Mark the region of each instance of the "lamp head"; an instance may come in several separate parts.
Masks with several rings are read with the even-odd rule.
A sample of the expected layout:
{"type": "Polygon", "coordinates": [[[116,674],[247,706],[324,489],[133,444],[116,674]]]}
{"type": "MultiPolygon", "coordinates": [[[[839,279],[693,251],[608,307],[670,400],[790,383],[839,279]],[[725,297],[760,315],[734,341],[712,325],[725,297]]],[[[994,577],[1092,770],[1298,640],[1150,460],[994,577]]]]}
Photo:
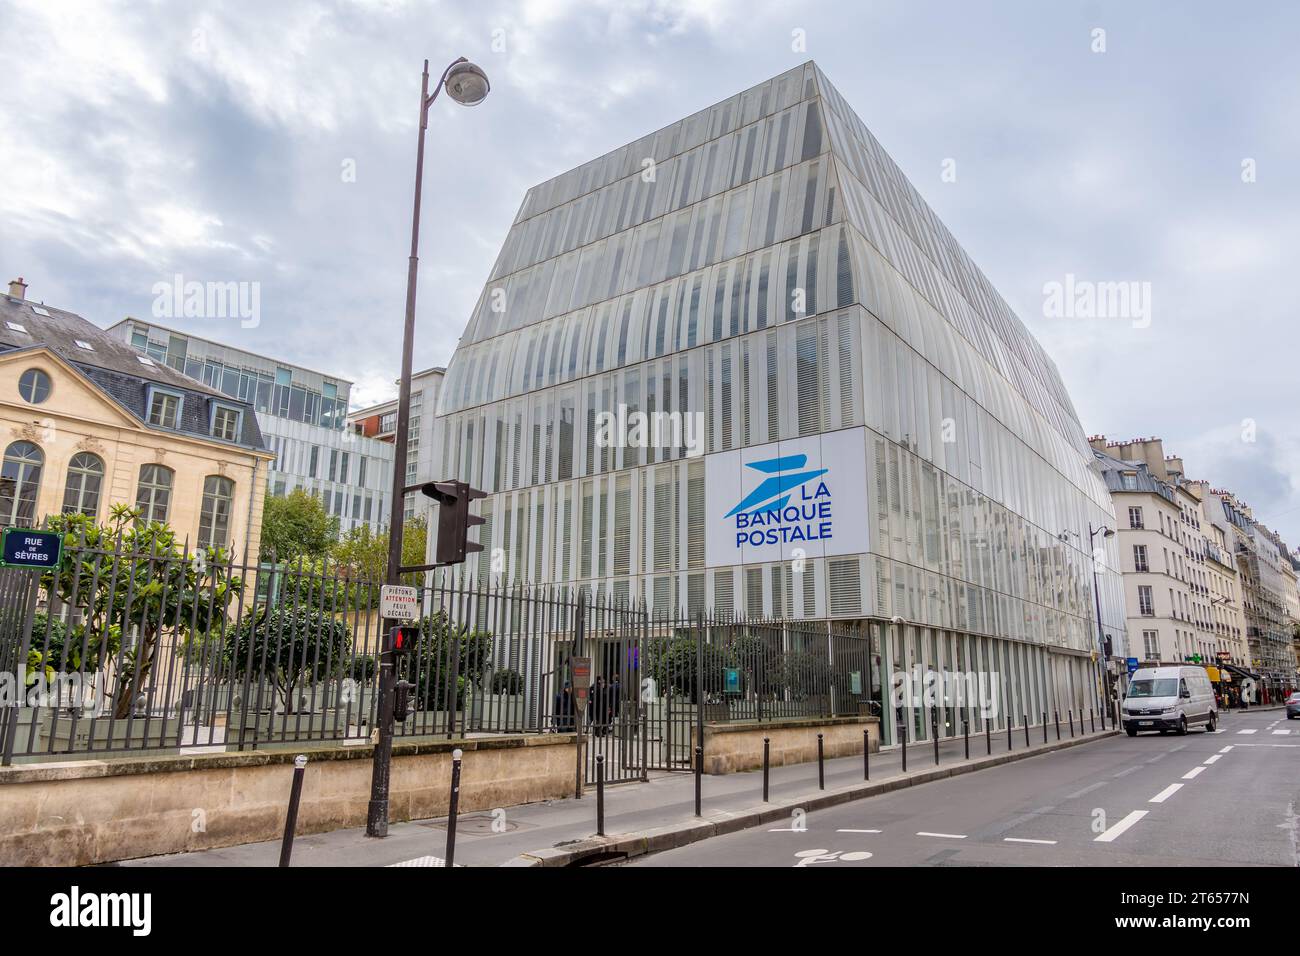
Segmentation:
{"type": "Polygon", "coordinates": [[[444,87],[450,97],[458,103],[465,106],[475,106],[482,102],[490,92],[490,84],[484,71],[473,63],[466,61],[455,64],[449,69],[444,82],[444,87]]]}

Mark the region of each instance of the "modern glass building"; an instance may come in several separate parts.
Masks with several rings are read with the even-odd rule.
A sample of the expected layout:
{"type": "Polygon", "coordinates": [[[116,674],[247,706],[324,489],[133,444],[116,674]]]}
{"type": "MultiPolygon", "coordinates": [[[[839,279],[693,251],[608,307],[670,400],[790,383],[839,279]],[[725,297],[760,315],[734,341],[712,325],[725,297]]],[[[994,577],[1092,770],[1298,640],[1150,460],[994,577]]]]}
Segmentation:
{"type": "Polygon", "coordinates": [[[276,456],[267,473],[267,493],[280,498],[299,488],[320,497],[326,511],[338,519],[341,532],[365,524],[376,530],[387,527],[390,515],[393,445],[360,434],[346,426],[352,381],[129,317],[111,326],[106,332],[150,358],[228,395],[252,404],[268,447],[276,456]]]}
{"type": "MultiPolygon", "coordinates": [[[[450,365],[440,398],[436,435],[445,471],[491,493],[483,504],[478,577],[578,585],[659,608],[858,622],[873,643],[870,689],[888,707],[891,674],[927,670],[996,673],[1002,683],[995,721],[1096,704],[1098,635],[1093,588],[1094,557],[1100,560],[1106,633],[1124,635],[1124,613],[1113,540],[1094,556],[1088,528],[1115,525],[1110,498],[1054,364],[817,67],[810,62],[528,190],[450,365]]],[[[913,737],[926,738],[930,719],[906,700],[913,737]]],[[[943,733],[962,732],[943,708],[943,733]]]]}

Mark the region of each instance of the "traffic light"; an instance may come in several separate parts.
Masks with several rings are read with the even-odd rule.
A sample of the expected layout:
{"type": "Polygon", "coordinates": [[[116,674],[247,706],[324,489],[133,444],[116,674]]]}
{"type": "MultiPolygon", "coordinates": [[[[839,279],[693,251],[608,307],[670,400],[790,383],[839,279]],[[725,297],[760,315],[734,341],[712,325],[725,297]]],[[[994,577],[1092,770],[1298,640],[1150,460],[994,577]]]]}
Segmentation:
{"type": "Polygon", "coordinates": [[[467,541],[469,528],[484,524],[484,518],[469,514],[469,505],[472,500],[486,497],[486,492],[469,487],[467,483],[462,481],[428,482],[421,486],[421,492],[439,504],[438,525],[435,552],[435,563],[439,565],[449,565],[463,562],[468,554],[482,551],[483,545],[467,541]]]}
{"type": "Polygon", "coordinates": [[[405,680],[398,680],[394,686],[393,711],[393,719],[399,723],[406,720],[410,712],[410,693],[417,685],[405,680]]]}
{"type": "Polygon", "coordinates": [[[387,633],[387,639],[385,649],[396,656],[403,656],[408,655],[417,643],[419,635],[419,627],[415,625],[399,625],[391,628],[387,633]]]}

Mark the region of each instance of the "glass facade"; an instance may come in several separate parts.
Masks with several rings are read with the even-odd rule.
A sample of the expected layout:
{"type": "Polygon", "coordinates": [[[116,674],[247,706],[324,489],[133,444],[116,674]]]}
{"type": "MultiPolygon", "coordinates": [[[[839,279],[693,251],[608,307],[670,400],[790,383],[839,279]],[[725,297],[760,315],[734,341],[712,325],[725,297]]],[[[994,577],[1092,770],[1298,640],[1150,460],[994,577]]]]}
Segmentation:
{"type": "MultiPolygon", "coordinates": [[[[1116,523],[1090,448],[1053,363],[817,68],[809,63],[529,190],[449,366],[434,431],[444,471],[491,493],[482,503],[484,551],[469,573],[518,581],[582,585],[654,607],[868,622],[884,674],[911,668],[996,670],[1007,682],[1004,705],[1015,717],[1095,703],[1097,629],[1088,527],[1116,523]],[[761,472],[776,475],[768,503],[734,504],[761,472]],[[654,424],[609,441],[610,418],[654,424]]],[[[1123,603],[1117,584],[1102,595],[1107,631],[1123,634],[1123,603]]],[[[927,721],[913,715],[917,737],[928,734],[927,721]]]]}

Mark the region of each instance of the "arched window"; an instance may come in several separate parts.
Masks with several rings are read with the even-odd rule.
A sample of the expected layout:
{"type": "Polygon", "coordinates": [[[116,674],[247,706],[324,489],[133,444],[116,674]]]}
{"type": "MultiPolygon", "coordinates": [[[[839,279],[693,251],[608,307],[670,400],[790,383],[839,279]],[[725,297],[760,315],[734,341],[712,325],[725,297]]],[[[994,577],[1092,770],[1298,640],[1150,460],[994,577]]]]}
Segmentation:
{"type": "Polygon", "coordinates": [[[136,505],[141,512],[140,520],[166,522],[167,518],[174,475],[171,469],[154,463],[141,466],[136,505]]]}
{"type": "Polygon", "coordinates": [[[230,517],[232,507],[234,486],[232,480],[214,475],[205,477],[200,517],[198,545],[202,547],[225,547],[228,540],[230,517]]]}
{"type": "Polygon", "coordinates": [[[0,526],[29,526],[34,523],[37,497],[44,457],[40,448],[31,442],[15,441],[6,448],[0,473],[0,526]]]}
{"type": "Polygon", "coordinates": [[[68,468],[62,512],[66,514],[83,514],[93,516],[97,515],[105,463],[97,456],[86,452],[80,452],[73,456],[68,468]]]}

